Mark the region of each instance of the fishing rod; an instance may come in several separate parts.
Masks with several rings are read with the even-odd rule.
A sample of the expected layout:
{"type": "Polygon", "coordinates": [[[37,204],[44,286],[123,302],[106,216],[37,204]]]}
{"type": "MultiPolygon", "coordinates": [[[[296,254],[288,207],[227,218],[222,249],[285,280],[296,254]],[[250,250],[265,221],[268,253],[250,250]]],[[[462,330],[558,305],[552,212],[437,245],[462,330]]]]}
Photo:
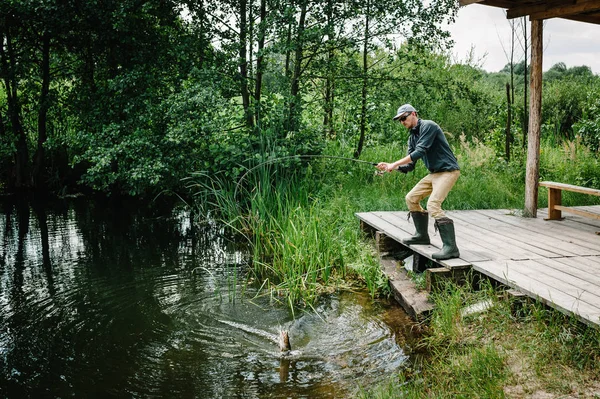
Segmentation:
{"type": "Polygon", "coordinates": [[[275,158],[262,162],[249,169],[241,176],[236,185],[234,192],[234,199],[237,195],[237,191],[241,183],[246,177],[250,173],[257,168],[277,162],[296,158],[300,159],[307,158],[321,158],[342,160],[355,162],[359,163],[368,164],[372,166],[377,166],[377,163],[372,162],[358,159],[339,156],[316,154],[312,155],[309,154],[305,155],[293,155],[275,158]]]}

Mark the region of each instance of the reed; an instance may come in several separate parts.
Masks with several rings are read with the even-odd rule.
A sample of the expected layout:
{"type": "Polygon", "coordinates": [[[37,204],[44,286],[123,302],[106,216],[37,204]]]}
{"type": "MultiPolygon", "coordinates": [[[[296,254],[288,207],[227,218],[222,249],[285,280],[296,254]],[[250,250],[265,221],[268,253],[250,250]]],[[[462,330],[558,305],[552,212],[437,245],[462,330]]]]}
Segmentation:
{"type": "MultiPolygon", "coordinates": [[[[358,247],[361,238],[345,212],[335,211],[325,206],[323,201],[313,194],[318,188],[309,167],[306,173],[301,176],[294,174],[283,177],[276,165],[264,165],[246,176],[247,183],[241,191],[236,181],[234,191],[232,182],[199,174],[190,179],[190,187],[203,202],[203,214],[218,212],[219,217],[232,231],[245,238],[252,258],[253,271],[264,291],[274,298],[290,304],[292,308],[298,304],[312,305],[322,293],[342,284],[347,271],[346,262],[348,250],[358,247]]],[[[379,291],[379,287],[372,287],[373,292],[379,291]]]]}

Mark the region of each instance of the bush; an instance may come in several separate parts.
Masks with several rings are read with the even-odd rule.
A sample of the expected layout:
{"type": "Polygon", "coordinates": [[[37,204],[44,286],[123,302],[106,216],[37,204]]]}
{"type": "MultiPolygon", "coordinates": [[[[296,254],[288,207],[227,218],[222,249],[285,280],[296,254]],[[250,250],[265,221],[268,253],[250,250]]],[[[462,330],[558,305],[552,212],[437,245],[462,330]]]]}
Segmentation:
{"type": "Polygon", "coordinates": [[[597,91],[588,94],[587,103],[583,111],[581,120],[573,126],[577,138],[581,139],[581,142],[593,151],[597,153],[600,149],[600,93],[597,91]]]}

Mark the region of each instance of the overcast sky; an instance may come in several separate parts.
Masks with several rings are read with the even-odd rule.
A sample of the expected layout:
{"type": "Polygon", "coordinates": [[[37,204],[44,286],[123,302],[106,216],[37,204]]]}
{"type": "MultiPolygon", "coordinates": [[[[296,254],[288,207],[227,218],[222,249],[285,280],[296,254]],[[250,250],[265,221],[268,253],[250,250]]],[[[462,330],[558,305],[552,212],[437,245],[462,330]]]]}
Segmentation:
{"type": "MultiPolygon", "coordinates": [[[[509,22],[506,18],[504,9],[473,4],[460,9],[455,23],[449,26],[449,30],[455,43],[453,53],[457,61],[465,61],[472,46],[476,60],[482,60],[477,64],[486,71],[497,72],[509,62],[502,45],[509,51],[510,45],[511,30],[509,22]]],[[[563,62],[569,67],[585,65],[590,67],[595,74],[600,74],[600,25],[572,21],[561,19],[551,19],[544,22],[544,39],[543,70],[545,71],[558,62],[563,62]]],[[[522,61],[523,50],[517,43],[515,62],[522,61]]],[[[520,24],[516,24],[518,27],[517,32],[521,32],[520,24]]]]}

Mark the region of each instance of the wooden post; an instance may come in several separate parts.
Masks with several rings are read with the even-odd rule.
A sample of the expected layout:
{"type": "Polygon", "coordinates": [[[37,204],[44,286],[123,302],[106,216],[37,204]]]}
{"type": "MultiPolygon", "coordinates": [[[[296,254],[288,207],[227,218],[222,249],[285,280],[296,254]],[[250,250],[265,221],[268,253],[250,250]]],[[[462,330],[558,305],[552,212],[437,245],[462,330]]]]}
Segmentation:
{"type": "Polygon", "coordinates": [[[531,20],[531,67],[530,90],[530,117],[529,122],[527,164],[526,169],[525,202],[524,216],[537,218],[538,183],[539,177],[539,165],[541,122],[542,79],[543,29],[543,20],[531,20]]]}
{"type": "Polygon", "coordinates": [[[377,230],[367,223],[362,220],[361,219],[360,224],[361,230],[366,233],[366,234],[372,238],[375,238],[377,230]]]}
{"type": "Polygon", "coordinates": [[[407,250],[407,248],[384,233],[385,232],[378,231],[375,234],[376,248],[381,257],[382,252],[383,253],[398,252],[403,250],[407,250]]]}
{"type": "Polygon", "coordinates": [[[562,205],[562,190],[553,188],[548,188],[548,220],[558,220],[562,219],[562,214],[561,210],[554,209],[556,205],[562,205]]]}
{"type": "Polygon", "coordinates": [[[510,83],[506,82],[507,105],[507,120],[505,136],[505,157],[507,162],[510,161],[510,153],[511,135],[511,127],[512,123],[511,110],[512,107],[510,93],[510,83]]]}

